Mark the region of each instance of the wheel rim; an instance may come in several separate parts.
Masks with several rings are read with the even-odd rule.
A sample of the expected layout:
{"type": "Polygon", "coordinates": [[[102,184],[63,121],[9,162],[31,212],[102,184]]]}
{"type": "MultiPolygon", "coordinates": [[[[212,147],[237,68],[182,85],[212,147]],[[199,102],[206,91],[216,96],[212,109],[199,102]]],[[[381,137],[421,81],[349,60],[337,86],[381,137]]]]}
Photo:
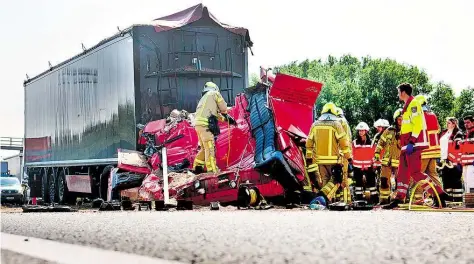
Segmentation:
{"type": "Polygon", "coordinates": [[[63,177],[59,177],[58,182],[58,194],[59,202],[63,202],[64,196],[64,190],[65,188],[64,183],[64,179],[63,177]]]}
{"type": "MultiPolygon", "coordinates": [[[[54,178],[52,177],[53,179],[50,180],[49,190],[50,202],[53,203],[55,199],[54,200],[55,196],[55,185],[54,178]]],[[[50,176],[52,176],[51,174],[50,176]]]]}

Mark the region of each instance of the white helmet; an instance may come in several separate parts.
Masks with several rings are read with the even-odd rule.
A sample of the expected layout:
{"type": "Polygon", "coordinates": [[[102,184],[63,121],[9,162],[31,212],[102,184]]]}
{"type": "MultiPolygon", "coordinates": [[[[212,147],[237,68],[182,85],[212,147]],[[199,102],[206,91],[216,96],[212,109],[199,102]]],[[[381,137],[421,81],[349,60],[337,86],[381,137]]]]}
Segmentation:
{"type": "Polygon", "coordinates": [[[364,122],[360,122],[356,127],[356,130],[364,130],[368,131],[370,130],[368,125],[366,125],[368,124],[364,122]]]}
{"type": "Polygon", "coordinates": [[[388,127],[390,126],[388,121],[384,119],[379,119],[375,122],[374,123],[374,127],[388,127]]]}

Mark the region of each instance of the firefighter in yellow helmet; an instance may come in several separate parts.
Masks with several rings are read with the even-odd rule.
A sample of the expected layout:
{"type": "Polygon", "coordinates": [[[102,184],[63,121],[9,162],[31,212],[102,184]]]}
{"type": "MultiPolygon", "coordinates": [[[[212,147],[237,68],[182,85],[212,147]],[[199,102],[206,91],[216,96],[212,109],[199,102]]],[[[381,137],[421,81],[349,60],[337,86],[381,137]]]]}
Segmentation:
{"type": "Polygon", "coordinates": [[[379,191],[380,189],[380,204],[388,204],[391,193],[391,181],[392,175],[396,175],[399,164],[399,158],[401,150],[400,140],[399,142],[400,134],[400,130],[402,122],[402,109],[397,109],[394,113],[393,117],[394,121],[393,125],[386,129],[382,134],[376,146],[374,161],[376,163],[381,161],[380,184],[379,191]]]}
{"type": "Polygon", "coordinates": [[[306,161],[308,173],[311,179],[315,184],[321,190],[319,194],[324,197],[326,204],[333,200],[339,186],[346,187],[348,179],[343,177],[342,169],[343,163],[343,158],[347,159],[352,167],[352,155],[349,147],[350,143],[347,139],[346,133],[337,116],[336,107],[333,103],[328,103],[323,106],[320,117],[313,124],[310,130],[306,143],[306,161]]]}
{"type": "Polygon", "coordinates": [[[217,85],[212,82],[207,82],[204,86],[202,93],[202,96],[197,106],[195,120],[195,128],[199,141],[200,149],[194,160],[193,168],[196,173],[202,172],[205,166],[208,172],[218,172],[219,170],[216,163],[215,148],[215,138],[219,133],[218,120],[223,121],[227,120],[230,124],[235,125],[236,123],[234,119],[227,114],[227,104],[220,93],[217,85]]]}

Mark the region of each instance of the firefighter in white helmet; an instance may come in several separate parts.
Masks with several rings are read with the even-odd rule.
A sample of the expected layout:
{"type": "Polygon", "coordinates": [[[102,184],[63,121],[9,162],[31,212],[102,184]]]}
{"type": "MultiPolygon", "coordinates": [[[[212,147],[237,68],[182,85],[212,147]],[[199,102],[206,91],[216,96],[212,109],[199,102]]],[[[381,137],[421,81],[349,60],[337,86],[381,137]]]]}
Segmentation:
{"type": "Polygon", "coordinates": [[[369,203],[374,204],[378,203],[378,193],[376,183],[376,176],[372,167],[374,152],[375,149],[369,136],[369,126],[364,122],[360,122],[356,127],[357,134],[356,139],[352,142],[354,172],[355,187],[354,192],[356,200],[364,200],[364,193],[369,191],[370,195],[369,203]]]}
{"type": "Polygon", "coordinates": [[[310,130],[306,143],[306,161],[308,174],[315,185],[321,190],[320,193],[326,203],[332,201],[339,186],[346,187],[347,183],[347,178],[343,178],[342,169],[343,164],[341,155],[352,164],[352,156],[346,134],[337,115],[336,106],[332,103],[328,103],[323,106],[320,117],[313,124],[310,130]]]}
{"type": "Polygon", "coordinates": [[[401,150],[400,139],[400,130],[402,122],[402,109],[398,109],[394,112],[393,117],[394,121],[392,126],[385,130],[381,136],[376,147],[374,158],[374,163],[381,163],[380,182],[380,204],[388,204],[390,201],[392,179],[392,175],[396,176],[397,171],[399,164],[399,159],[401,150]]]}
{"type": "Polygon", "coordinates": [[[230,124],[235,125],[236,123],[234,119],[227,114],[227,104],[220,93],[219,88],[214,82],[208,82],[203,86],[202,96],[197,106],[195,119],[196,121],[195,128],[199,141],[200,149],[194,160],[193,168],[196,173],[202,172],[205,166],[208,172],[218,172],[219,170],[216,163],[215,148],[215,138],[219,133],[218,120],[223,121],[227,120],[230,124]]]}

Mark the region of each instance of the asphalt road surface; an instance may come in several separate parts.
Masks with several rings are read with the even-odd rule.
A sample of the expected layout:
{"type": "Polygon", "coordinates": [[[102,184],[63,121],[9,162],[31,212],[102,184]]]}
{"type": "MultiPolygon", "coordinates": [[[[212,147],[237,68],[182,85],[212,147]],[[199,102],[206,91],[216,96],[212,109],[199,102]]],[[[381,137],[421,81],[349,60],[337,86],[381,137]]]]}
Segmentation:
{"type": "MultiPolygon", "coordinates": [[[[122,252],[185,263],[457,263],[474,263],[474,213],[409,212],[401,211],[341,212],[300,210],[274,210],[264,211],[184,211],[164,212],[148,211],[136,212],[24,213],[1,213],[1,232],[122,252]]],[[[2,249],[2,263],[20,263],[23,257],[2,249]]],[[[72,260],[75,251],[68,254],[72,260]]],[[[48,263],[37,260],[31,263],[48,263]]]]}

